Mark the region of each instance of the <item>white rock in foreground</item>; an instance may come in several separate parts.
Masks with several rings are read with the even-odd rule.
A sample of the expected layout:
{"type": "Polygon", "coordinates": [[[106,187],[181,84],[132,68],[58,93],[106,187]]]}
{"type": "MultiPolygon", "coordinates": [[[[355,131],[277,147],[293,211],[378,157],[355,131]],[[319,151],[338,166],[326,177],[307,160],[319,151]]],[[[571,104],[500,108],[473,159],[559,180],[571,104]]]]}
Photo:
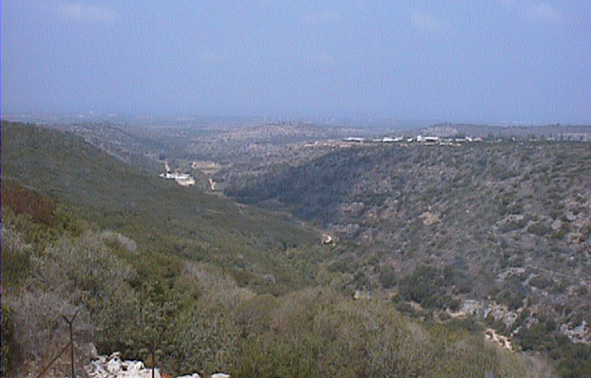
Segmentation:
{"type": "MultiPolygon", "coordinates": [[[[139,361],[121,361],[120,357],[120,353],[116,352],[107,358],[106,356],[100,356],[98,360],[93,361],[85,367],[88,374],[89,378],[152,378],[152,372],[151,368],[146,368],[143,362],[139,361]]],[[[154,372],[154,378],[161,378],[160,370],[156,368],[154,372]]]]}
{"type": "Polygon", "coordinates": [[[178,378],[201,378],[201,376],[199,374],[195,373],[191,374],[193,375],[185,375],[177,377],[178,378]]]}
{"type": "MultiPolygon", "coordinates": [[[[115,352],[110,357],[102,356],[85,366],[89,378],[152,378],[152,368],[146,368],[143,362],[139,361],[122,361],[119,352],[115,352]]],[[[216,373],[210,376],[212,378],[231,378],[230,375],[223,373],[216,373]]],[[[190,375],[179,376],[178,378],[202,378],[197,372],[190,375]]],[[[162,378],[160,369],[156,368],[154,372],[154,378],[162,378]]]]}

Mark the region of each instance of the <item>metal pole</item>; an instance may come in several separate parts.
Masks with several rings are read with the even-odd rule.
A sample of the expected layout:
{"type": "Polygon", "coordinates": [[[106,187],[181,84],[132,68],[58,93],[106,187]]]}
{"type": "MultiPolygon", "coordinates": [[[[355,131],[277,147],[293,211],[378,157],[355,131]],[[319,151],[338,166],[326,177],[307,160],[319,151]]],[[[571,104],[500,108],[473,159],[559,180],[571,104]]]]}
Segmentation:
{"type": "Polygon", "coordinates": [[[73,322],[75,318],[77,315],[78,311],[76,311],[74,315],[73,315],[71,319],[68,319],[65,315],[63,316],[64,320],[68,323],[69,327],[70,341],[70,349],[71,369],[71,378],[75,378],[75,373],[74,352],[73,331],[73,322]]]}
{"type": "Polygon", "coordinates": [[[71,377],[74,378],[75,378],[75,374],[74,355],[73,334],[73,328],[72,323],[69,323],[70,343],[70,349],[71,369],[71,377]]]}
{"type": "Polygon", "coordinates": [[[154,347],[151,352],[152,358],[152,378],[155,378],[155,354],[154,347]]]}

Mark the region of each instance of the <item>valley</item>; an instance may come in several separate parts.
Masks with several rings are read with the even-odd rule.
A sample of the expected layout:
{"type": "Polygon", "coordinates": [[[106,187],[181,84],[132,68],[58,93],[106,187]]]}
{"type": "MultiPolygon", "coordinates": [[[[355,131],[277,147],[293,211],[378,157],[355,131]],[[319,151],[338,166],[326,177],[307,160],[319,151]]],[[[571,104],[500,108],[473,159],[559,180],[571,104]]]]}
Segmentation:
{"type": "MultiPolygon", "coordinates": [[[[397,376],[482,376],[477,364],[446,365],[445,360],[467,354],[500,376],[586,376],[591,337],[591,151],[587,140],[591,127],[554,126],[513,135],[506,128],[457,125],[364,134],[362,129],[297,123],[183,126],[175,125],[52,124],[39,127],[2,121],[2,270],[3,314],[33,308],[49,314],[42,299],[50,297],[64,309],[81,309],[89,337],[103,354],[121,351],[129,358],[142,358],[158,334],[166,340],[159,348],[165,368],[176,373],[227,371],[236,376],[282,374],[291,376],[386,374],[394,365],[397,376]],[[181,187],[157,176],[166,166],[195,177],[195,186],[181,187]],[[482,142],[427,145],[415,142],[418,135],[444,138],[482,137],[482,142]],[[353,135],[371,139],[404,137],[401,143],[346,142],[353,135]],[[33,198],[44,206],[25,207],[22,198],[33,198]],[[538,356],[551,359],[551,369],[538,356]],[[513,347],[504,351],[499,340],[513,347]],[[100,253],[85,255],[87,247],[100,253]],[[114,292],[108,282],[118,283],[114,292]]],[[[46,357],[30,335],[20,335],[23,357],[33,360],[46,357]]],[[[48,319],[28,312],[29,324],[14,323],[34,334],[48,319]]],[[[48,334],[44,342],[55,342],[48,334]]]]}

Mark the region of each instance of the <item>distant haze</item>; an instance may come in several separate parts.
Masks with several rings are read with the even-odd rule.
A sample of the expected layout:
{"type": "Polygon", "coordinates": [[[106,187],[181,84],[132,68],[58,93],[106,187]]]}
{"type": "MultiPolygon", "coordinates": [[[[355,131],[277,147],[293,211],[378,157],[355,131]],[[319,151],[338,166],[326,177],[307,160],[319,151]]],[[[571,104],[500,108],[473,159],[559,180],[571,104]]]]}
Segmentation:
{"type": "Polygon", "coordinates": [[[1,0],[1,114],[20,112],[53,113],[90,113],[171,116],[236,116],[290,118],[430,119],[444,121],[507,124],[557,123],[591,124],[591,1],[492,0],[488,1],[285,1],[263,0],[177,1],[173,2],[25,0],[1,0]]]}

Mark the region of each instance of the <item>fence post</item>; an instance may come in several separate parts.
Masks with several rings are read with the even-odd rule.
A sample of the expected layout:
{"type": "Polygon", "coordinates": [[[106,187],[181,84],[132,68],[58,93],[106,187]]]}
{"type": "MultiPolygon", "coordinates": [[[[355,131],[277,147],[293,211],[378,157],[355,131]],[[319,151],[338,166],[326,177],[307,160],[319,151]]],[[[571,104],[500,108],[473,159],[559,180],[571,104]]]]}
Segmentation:
{"type": "Polygon", "coordinates": [[[72,317],[73,318],[69,319],[64,315],[63,316],[64,320],[68,323],[69,327],[70,341],[70,349],[71,369],[71,378],[75,378],[75,374],[74,353],[73,332],[73,323],[75,318],[76,318],[78,311],[76,311],[72,317]]]}
{"type": "Polygon", "coordinates": [[[152,362],[152,368],[151,370],[152,378],[155,378],[155,348],[152,348],[151,352],[152,362]]]}

